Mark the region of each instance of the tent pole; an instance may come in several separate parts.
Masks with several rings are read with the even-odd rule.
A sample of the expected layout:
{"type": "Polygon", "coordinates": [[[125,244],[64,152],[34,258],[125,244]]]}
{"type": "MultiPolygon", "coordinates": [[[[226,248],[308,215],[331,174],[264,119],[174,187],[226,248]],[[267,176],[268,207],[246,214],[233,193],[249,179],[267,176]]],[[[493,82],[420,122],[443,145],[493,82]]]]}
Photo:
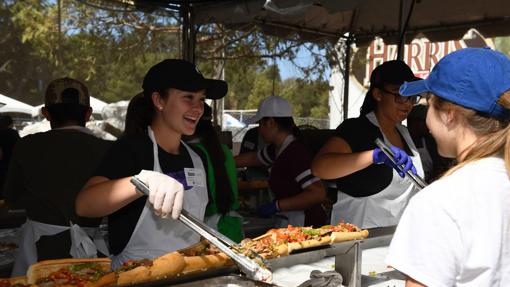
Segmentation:
{"type": "Polygon", "coordinates": [[[192,63],[195,63],[195,38],[196,36],[194,23],[192,9],[188,1],[184,0],[181,6],[181,10],[180,10],[182,21],[182,58],[192,63]]]}
{"type": "Polygon", "coordinates": [[[349,96],[349,87],[350,79],[349,81],[350,69],[351,46],[353,39],[353,38],[350,34],[349,36],[346,40],[345,53],[344,52],[345,57],[344,62],[345,60],[344,69],[344,81],[343,102],[343,120],[347,119],[348,118],[349,96]]]}
{"type": "Polygon", "coordinates": [[[405,4],[407,0],[401,0],[400,2],[399,25],[399,37],[398,50],[397,59],[402,60],[403,60],[404,54],[405,42],[405,36],[408,29],[410,19],[412,15],[414,9],[414,5],[416,1],[417,0],[410,0],[410,6],[406,15],[405,15],[404,11],[406,7],[405,8],[405,4]]]}
{"type": "Polygon", "coordinates": [[[405,40],[405,30],[404,9],[405,0],[400,0],[399,19],[399,39],[397,57],[398,60],[403,60],[404,54],[403,52],[405,40]]]}

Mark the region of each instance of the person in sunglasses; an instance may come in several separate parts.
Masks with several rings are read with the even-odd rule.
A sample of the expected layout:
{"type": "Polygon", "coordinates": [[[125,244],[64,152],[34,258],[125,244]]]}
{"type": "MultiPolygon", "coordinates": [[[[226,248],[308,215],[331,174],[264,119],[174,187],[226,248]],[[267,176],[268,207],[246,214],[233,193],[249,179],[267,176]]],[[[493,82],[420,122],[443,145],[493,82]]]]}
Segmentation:
{"type": "Polygon", "coordinates": [[[396,225],[409,199],[416,193],[417,189],[412,181],[404,175],[408,170],[423,177],[423,170],[419,154],[406,127],[401,124],[407,117],[413,106],[419,101],[418,97],[403,97],[397,92],[402,83],[417,80],[410,68],[402,61],[394,60],[385,62],[373,70],[370,80],[370,86],[361,108],[361,115],[357,118],[347,119],[337,128],[334,136],[328,140],[315,157],[312,164],[312,171],[315,176],[324,179],[336,179],[338,189],[336,202],[333,206],[331,217],[331,224],[336,224],[341,221],[349,222],[364,228],[370,228],[396,225]],[[383,140],[392,150],[398,163],[398,167],[379,149],[375,143],[376,138],[383,140]]]}

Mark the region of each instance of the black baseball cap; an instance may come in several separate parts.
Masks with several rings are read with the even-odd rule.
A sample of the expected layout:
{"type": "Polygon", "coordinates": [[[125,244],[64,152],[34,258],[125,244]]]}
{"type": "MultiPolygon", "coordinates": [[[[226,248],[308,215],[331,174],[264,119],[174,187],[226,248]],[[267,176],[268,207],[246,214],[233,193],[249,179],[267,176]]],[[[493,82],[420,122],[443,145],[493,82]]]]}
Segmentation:
{"type": "Polygon", "coordinates": [[[142,87],[145,92],[162,91],[169,88],[174,88],[180,90],[193,92],[206,89],[206,98],[211,99],[219,99],[225,96],[228,90],[228,86],[225,81],[205,78],[195,65],[185,60],[177,59],[167,59],[151,67],[145,76],[143,82],[142,87]]]}
{"type": "Polygon", "coordinates": [[[371,87],[380,87],[384,84],[391,84],[400,85],[406,82],[410,82],[420,80],[420,78],[416,77],[408,65],[404,62],[400,60],[392,60],[383,63],[375,68],[372,73],[370,79],[370,83],[371,87]]]}

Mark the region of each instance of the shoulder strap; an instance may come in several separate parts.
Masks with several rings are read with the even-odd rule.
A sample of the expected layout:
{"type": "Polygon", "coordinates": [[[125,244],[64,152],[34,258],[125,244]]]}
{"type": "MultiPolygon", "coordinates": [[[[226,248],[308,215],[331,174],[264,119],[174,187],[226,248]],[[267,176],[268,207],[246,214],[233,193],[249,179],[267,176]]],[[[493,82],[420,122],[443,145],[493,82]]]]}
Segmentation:
{"type": "Polygon", "coordinates": [[[210,157],[207,151],[203,145],[204,144],[193,144],[193,147],[195,147],[202,152],[205,156],[207,162],[203,164],[205,165],[206,163],[207,167],[206,173],[208,186],[207,187],[209,195],[209,205],[207,206],[214,205],[215,210],[217,210],[215,200],[216,202],[216,195],[215,186],[216,188],[215,180],[215,176],[214,171],[210,157]]]}

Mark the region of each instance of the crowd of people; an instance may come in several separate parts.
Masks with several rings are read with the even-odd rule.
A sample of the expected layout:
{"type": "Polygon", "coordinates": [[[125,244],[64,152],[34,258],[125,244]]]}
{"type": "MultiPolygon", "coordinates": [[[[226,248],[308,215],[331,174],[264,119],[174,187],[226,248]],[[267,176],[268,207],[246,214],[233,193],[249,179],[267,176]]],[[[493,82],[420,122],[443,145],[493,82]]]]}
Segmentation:
{"type": "Polygon", "coordinates": [[[257,176],[266,176],[272,199],[256,207],[259,217],[274,217],[274,227],[295,226],[316,226],[349,222],[365,229],[398,225],[386,262],[409,277],[406,286],[504,286],[510,282],[510,60],[499,52],[481,48],[466,48],[447,55],[434,67],[427,79],[418,79],[402,60],[388,61],[375,68],[370,77],[370,85],[358,117],[343,121],[316,154],[312,153],[294,122],[291,103],[279,96],[269,96],[261,102],[256,114],[249,122],[258,124],[235,157],[220,140],[206,99],[218,100],[227,94],[228,87],[225,81],[204,78],[194,64],[183,60],[167,59],[151,67],[143,79],[142,92],[132,98],[128,107],[124,135],[113,143],[92,136],[84,126],[91,114],[87,87],[80,81],[69,78],[56,79],[47,86],[43,114],[50,122],[53,130],[19,139],[13,136],[11,147],[1,144],[2,176],[5,180],[3,194],[9,207],[26,209],[27,221],[22,228],[22,240],[12,275],[24,274],[29,265],[37,261],[53,258],[111,256],[114,269],[130,259],[155,258],[165,253],[187,247],[199,241],[200,237],[176,219],[184,209],[237,242],[243,239],[243,220],[240,214],[237,167],[256,167],[261,171],[257,176]],[[324,181],[336,182],[336,202],[329,211],[324,204],[329,196],[324,181]],[[150,188],[149,196],[140,193],[130,181],[135,176],[150,188]],[[420,190],[407,173],[425,178],[430,185],[420,190]],[[394,155],[393,160],[375,144],[376,138],[385,141],[394,155]],[[108,224],[108,237],[106,243],[98,227],[103,218],[108,224]]]}

